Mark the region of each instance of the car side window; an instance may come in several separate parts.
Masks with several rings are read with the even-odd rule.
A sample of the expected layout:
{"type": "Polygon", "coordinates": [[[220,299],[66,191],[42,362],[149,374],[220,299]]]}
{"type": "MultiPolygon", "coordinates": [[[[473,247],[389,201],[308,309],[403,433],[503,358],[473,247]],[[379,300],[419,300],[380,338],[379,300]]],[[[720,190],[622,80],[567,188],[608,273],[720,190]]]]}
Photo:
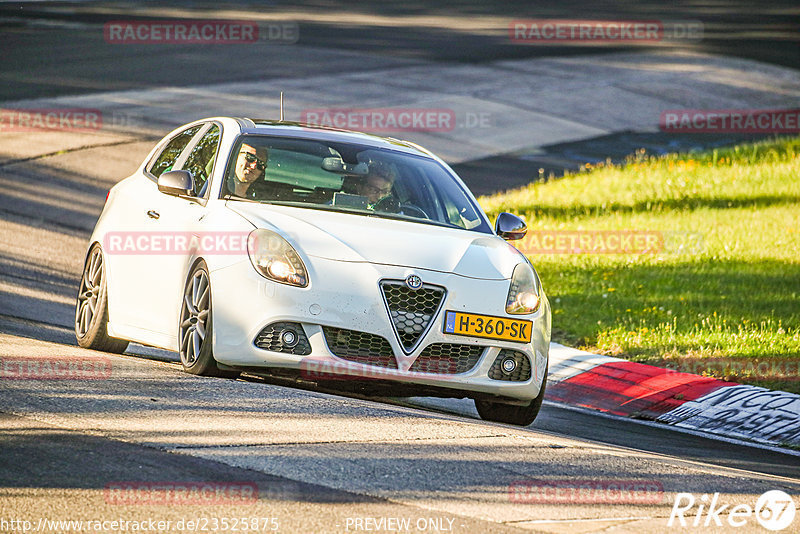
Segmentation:
{"type": "Polygon", "coordinates": [[[201,190],[205,192],[204,187],[212,172],[220,139],[220,129],[217,125],[213,125],[203,136],[191,150],[186,161],[183,165],[183,169],[191,172],[194,179],[195,192],[197,196],[201,196],[201,190]]]}
{"type": "Polygon", "coordinates": [[[202,126],[202,124],[183,131],[170,140],[152,164],[148,170],[152,174],[157,178],[164,172],[171,170],[175,162],[188,143],[202,126]]]}

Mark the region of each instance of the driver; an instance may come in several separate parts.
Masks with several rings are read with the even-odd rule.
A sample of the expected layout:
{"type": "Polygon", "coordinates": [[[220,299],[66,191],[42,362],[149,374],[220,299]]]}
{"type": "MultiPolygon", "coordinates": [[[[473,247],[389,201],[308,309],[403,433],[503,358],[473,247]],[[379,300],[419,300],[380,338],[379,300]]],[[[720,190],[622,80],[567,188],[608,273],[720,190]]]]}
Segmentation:
{"type": "Polygon", "coordinates": [[[228,188],[234,195],[242,197],[255,198],[258,188],[253,186],[259,178],[263,177],[267,164],[268,153],[266,148],[260,147],[254,147],[248,144],[244,143],[241,148],[236,160],[233,176],[228,179],[228,188]]]}
{"type": "Polygon", "coordinates": [[[373,209],[383,201],[385,205],[389,200],[395,200],[392,196],[392,188],[396,178],[396,174],[390,165],[382,162],[374,162],[369,165],[369,173],[359,184],[357,193],[368,198],[368,207],[373,209]]]}

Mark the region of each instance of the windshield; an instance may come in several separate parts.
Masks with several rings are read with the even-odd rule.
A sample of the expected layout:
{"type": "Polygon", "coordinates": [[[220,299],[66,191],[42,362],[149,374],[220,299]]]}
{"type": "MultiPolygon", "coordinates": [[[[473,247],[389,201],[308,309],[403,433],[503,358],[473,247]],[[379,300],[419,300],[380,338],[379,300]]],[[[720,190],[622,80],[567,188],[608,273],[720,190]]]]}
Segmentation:
{"type": "Polygon", "coordinates": [[[431,159],[355,144],[253,135],[239,137],[228,164],[222,194],[225,198],[244,199],[267,203],[338,211],[406,220],[491,233],[491,229],[478,207],[468,196],[463,188],[443,166],[431,159]]]}

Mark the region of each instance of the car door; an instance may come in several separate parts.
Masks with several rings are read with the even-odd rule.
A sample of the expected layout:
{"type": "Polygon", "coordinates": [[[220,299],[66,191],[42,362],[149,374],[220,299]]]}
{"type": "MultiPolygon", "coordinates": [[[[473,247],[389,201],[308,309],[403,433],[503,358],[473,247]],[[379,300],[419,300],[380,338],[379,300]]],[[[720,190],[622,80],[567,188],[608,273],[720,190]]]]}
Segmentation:
{"type": "MultiPolygon", "coordinates": [[[[199,227],[206,212],[207,186],[215,165],[222,127],[215,123],[208,123],[195,136],[192,141],[176,162],[174,168],[188,171],[193,174],[196,196],[192,198],[178,197],[159,192],[152,197],[148,210],[148,222],[158,236],[173,236],[171,249],[161,254],[151,254],[146,267],[154,274],[148,287],[149,301],[153,303],[148,314],[148,328],[160,334],[177,338],[179,316],[186,277],[194,257],[189,246],[194,236],[200,237],[199,227]],[[151,212],[159,215],[155,219],[151,212]]],[[[162,248],[170,248],[169,242],[163,241],[162,248]]]]}
{"type": "Polygon", "coordinates": [[[150,334],[160,331],[156,328],[158,321],[152,314],[158,303],[156,287],[161,285],[153,248],[153,236],[164,226],[158,224],[162,211],[167,213],[162,205],[165,195],[157,190],[157,179],[164,172],[175,169],[176,164],[207,124],[198,124],[185,129],[164,142],[144,170],[132,180],[124,182],[114,206],[113,237],[118,237],[126,246],[115,248],[107,245],[109,273],[109,315],[111,322],[126,330],[130,336],[140,341],[161,345],[168,340],[151,338],[150,334]]]}

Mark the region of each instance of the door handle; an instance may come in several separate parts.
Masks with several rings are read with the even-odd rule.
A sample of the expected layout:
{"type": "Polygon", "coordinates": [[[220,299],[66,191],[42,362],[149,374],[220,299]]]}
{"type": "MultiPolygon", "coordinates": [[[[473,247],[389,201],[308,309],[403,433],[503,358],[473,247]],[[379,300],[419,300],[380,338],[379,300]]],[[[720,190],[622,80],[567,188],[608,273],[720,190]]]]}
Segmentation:
{"type": "Polygon", "coordinates": [[[147,213],[148,216],[153,219],[158,219],[160,218],[160,214],[157,212],[153,210],[149,210],[147,213]]]}

